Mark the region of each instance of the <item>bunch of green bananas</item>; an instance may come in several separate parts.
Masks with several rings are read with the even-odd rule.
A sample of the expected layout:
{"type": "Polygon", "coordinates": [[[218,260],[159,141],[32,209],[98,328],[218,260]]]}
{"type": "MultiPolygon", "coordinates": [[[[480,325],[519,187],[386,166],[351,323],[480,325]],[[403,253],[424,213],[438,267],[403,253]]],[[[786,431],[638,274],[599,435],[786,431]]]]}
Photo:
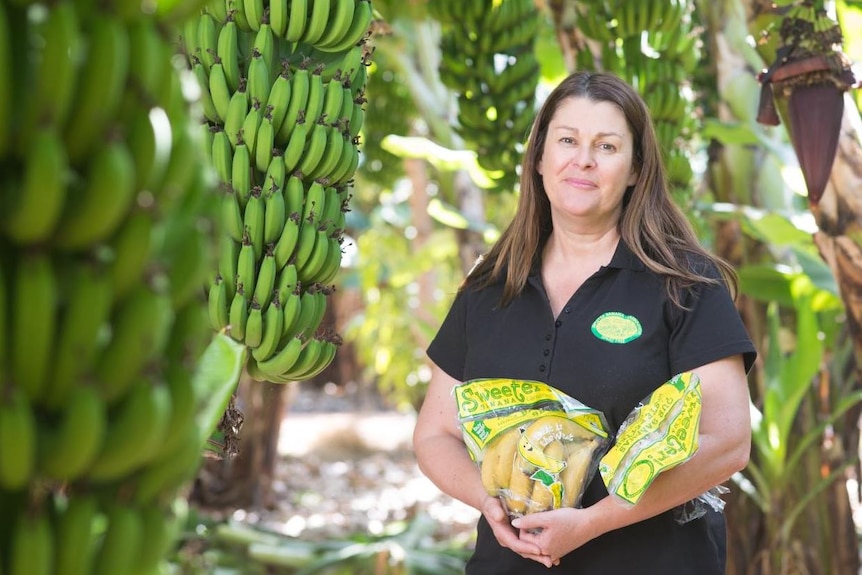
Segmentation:
{"type": "Polygon", "coordinates": [[[597,467],[596,460],[601,444],[599,437],[564,416],[546,415],[534,420],[502,431],[487,444],[479,464],[483,485],[490,495],[499,497],[511,517],[565,507],[574,507],[578,505],[587,482],[597,467]]]}
{"type": "Polygon", "coordinates": [[[359,162],[358,138],[364,119],[364,93],[370,56],[366,41],[373,16],[370,0],[215,0],[183,27],[181,41],[188,65],[200,84],[206,146],[222,189],[220,222],[224,231],[219,247],[218,270],[209,288],[209,314],[212,325],[250,348],[248,373],[260,381],[285,382],[311,378],[331,364],[341,339],[321,326],[332,281],[341,265],[343,233],[351,180],[359,162]]]}
{"type": "Polygon", "coordinates": [[[169,23],[146,14],[72,0],[0,2],[0,110],[14,109],[16,114],[0,114],[0,422],[0,572],[13,575],[116,573],[151,575],[172,541],[173,501],[198,468],[205,436],[197,417],[204,398],[191,375],[213,333],[207,318],[204,286],[215,261],[210,246],[218,214],[211,209],[215,187],[183,87],[187,73],[172,64],[174,48],[160,30],[169,23]]]}
{"type": "Polygon", "coordinates": [[[694,129],[694,97],[690,89],[690,78],[697,67],[700,53],[692,19],[693,4],[687,0],[617,0],[607,3],[582,3],[578,5],[577,26],[584,35],[601,45],[600,61],[603,67],[627,80],[638,89],[650,109],[659,141],[666,152],[666,162],[669,182],[676,188],[683,189],[689,186],[693,174],[688,153],[680,144],[681,140],[694,129]]]}
{"type": "Polygon", "coordinates": [[[441,40],[442,59],[439,70],[441,81],[458,95],[458,132],[476,152],[479,165],[488,171],[495,183],[493,191],[513,191],[518,178],[516,169],[520,162],[519,144],[526,140],[535,112],[534,102],[540,69],[535,52],[535,39],[541,24],[541,16],[533,0],[441,0],[429,3],[429,10],[446,25],[441,40]]]}

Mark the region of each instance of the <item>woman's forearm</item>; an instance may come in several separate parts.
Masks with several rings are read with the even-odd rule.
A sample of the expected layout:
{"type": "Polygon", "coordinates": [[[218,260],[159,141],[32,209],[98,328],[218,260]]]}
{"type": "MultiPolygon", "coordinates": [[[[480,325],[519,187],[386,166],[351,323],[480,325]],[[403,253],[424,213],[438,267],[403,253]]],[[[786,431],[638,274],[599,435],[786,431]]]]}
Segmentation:
{"type": "Polygon", "coordinates": [[[469,456],[463,442],[451,435],[431,435],[414,440],[414,450],[420,470],[444,493],[472,507],[481,510],[483,499],[488,496],[482,484],[478,469],[469,456]]]}

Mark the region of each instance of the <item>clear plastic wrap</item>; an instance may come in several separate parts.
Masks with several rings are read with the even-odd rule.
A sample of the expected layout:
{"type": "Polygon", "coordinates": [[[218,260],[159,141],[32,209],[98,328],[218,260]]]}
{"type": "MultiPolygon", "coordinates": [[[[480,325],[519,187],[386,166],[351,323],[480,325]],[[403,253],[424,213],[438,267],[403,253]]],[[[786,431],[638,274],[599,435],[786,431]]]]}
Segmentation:
{"type": "Polygon", "coordinates": [[[604,415],[549,385],[533,381],[505,379],[476,379],[457,385],[454,391],[458,410],[458,419],[469,454],[479,467],[484,485],[489,494],[499,497],[511,519],[530,513],[565,507],[579,507],[584,489],[597,471],[598,461],[605,452],[610,442],[608,427],[604,415]]]}
{"type": "Polygon", "coordinates": [[[691,458],[697,450],[701,403],[700,379],[694,372],[684,372],[673,377],[650,394],[629,414],[617,433],[615,443],[602,458],[599,464],[599,470],[609,493],[624,504],[635,505],[658,474],[678,465],[691,458]]]}

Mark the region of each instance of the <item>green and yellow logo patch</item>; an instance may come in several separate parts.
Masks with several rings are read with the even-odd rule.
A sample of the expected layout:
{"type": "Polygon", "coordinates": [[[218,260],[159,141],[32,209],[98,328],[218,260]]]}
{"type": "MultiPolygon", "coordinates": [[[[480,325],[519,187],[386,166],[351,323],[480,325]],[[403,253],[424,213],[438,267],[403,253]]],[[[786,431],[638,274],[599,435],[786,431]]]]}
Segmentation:
{"type": "Polygon", "coordinates": [[[627,343],[641,336],[643,332],[642,327],[639,321],[636,317],[618,312],[606,312],[598,317],[593,323],[591,327],[591,331],[597,338],[610,343],[621,344],[627,343]]]}

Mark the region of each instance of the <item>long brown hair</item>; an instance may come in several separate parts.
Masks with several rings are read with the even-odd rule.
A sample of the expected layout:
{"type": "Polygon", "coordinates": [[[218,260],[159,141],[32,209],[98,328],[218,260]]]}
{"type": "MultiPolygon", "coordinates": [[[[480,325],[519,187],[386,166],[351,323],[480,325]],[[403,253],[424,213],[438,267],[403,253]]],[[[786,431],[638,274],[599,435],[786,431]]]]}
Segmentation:
{"type": "Polygon", "coordinates": [[[505,282],[501,305],[506,306],[523,290],[532,267],[552,230],[551,209],[537,166],[542,156],[549,124],[560,105],[569,98],[586,98],[594,102],[608,102],[617,106],[623,113],[633,136],[634,151],[633,160],[638,177],[636,183],[628,188],[623,199],[623,206],[619,227],[621,238],[631,250],[648,268],[665,277],[669,299],[682,308],[682,290],[698,283],[713,283],[717,281],[691,262],[707,260],[715,264],[734,296],[737,288],[737,278],[734,270],[727,262],[711,254],[701,246],[689,221],[670,196],[660,148],[647,106],[635,90],[625,82],[612,74],[583,71],[578,71],[565,78],[548,96],[535,118],[527,145],[520,178],[520,196],[515,216],[498,240],[473,268],[463,283],[461,289],[471,286],[486,287],[499,280],[505,271],[505,282]]]}

